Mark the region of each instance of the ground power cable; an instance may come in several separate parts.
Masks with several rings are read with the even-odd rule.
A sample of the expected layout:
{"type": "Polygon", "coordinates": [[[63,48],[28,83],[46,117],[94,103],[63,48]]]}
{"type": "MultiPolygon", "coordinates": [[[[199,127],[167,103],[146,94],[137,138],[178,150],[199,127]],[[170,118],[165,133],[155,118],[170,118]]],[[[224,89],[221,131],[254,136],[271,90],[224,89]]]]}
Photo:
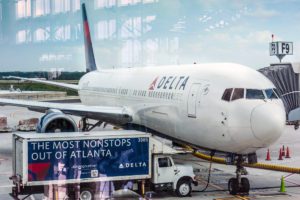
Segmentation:
{"type": "Polygon", "coordinates": [[[207,181],[205,182],[207,182],[205,187],[201,190],[193,190],[193,192],[202,192],[206,191],[210,183],[210,182],[212,167],[213,160],[212,159],[215,154],[215,151],[211,151],[210,156],[211,156],[209,168],[207,181]]]}

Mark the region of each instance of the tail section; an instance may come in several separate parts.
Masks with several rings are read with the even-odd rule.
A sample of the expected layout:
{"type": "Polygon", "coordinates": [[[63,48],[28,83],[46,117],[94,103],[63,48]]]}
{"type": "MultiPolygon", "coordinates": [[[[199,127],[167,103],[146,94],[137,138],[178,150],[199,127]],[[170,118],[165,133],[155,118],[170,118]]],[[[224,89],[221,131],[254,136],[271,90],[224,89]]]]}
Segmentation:
{"type": "Polygon", "coordinates": [[[83,27],[84,33],[84,35],[85,51],[86,67],[86,71],[88,72],[97,70],[96,64],[95,61],[93,49],[90,32],[89,25],[87,17],[85,4],[83,2],[82,7],[83,27]]]}

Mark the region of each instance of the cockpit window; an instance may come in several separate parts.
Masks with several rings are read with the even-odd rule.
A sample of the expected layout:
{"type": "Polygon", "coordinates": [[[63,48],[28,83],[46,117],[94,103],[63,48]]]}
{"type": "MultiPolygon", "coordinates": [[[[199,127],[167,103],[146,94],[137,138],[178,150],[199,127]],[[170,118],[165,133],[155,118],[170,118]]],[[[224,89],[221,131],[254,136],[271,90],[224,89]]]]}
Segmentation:
{"type": "Polygon", "coordinates": [[[233,93],[232,98],[231,100],[234,101],[235,100],[244,98],[244,89],[242,88],[235,88],[233,93]]]}
{"type": "Polygon", "coordinates": [[[265,90],[266,96],[268,99],[278,99],[278,97],[276,93],[273,89],[267,89],[265,90]]]}
{"type": "Polygon", "coordinates": [[[265,97],[262,90],[252,89],[246,89],[246,99],[265,99],[265,97]]]}
{"type": "Polygon", "coordinates": [[[229,88],[225,90],[222,97],[222,100],[229,101],[230,101],[230,99],[233,89],[231,88],[229,88]]]}

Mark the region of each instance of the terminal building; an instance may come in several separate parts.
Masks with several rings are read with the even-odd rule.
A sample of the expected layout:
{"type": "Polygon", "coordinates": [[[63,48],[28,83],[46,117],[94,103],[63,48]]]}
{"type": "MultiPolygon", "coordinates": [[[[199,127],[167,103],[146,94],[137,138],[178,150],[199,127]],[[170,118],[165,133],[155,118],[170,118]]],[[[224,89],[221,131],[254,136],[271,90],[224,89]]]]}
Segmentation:
{"type": "Polygon", "coordinates": [[[158,6],[164,6],[164,0],[90,0],[86,1],[82,0],[18,0],[14,1],[0,0],[0,51],[5,53],[1,58],[7,66],[13,65],[13,61],[7,59],[16,54],[15,49],[21,52],[16,58],[26,60],[31,59],[30,65],[34,66],[38,65],[49,66],[62,66],[71,65],[83,70],[84,60],[82,27],[81,12],[81,3],[86,3],[94,45],[96,55],[101,62],[100,64],[110,68],[117,67],[132,67],[150,65],[156,64],[157,57],[153,56],[160,51],[161,54],[166,54],[170,56],[168,62],[171,60],[174,64],[177,60],[176,53],[178,46],[179,34],[175,31],[172,35],[164,36],[157,34],[157,30],[170,29],[181,20],[174,16],[173,21],[163,16],[163,13],[158,14],[157,10],[158,6]],[[160,27],[157,23],[158,18],[168,20],[170,20],[170,27],[160,27]],[[112,66],[110,60],[116,60],[112,66]],[[110,63],[109,67],[105,63],[110,63]],[[113,47],[108,49],[107,46],[113,47]]]}
{"type": "Polygon", "coordinates": [[[204,44],[201,40],[202,36],[216,30],[221,31],[228,26],[238,23],[241,18],[246,15],[249,11],[247,6],[241,7],[230,6],[224,10],[215,9],[213,6],[204,4],[198,1],[191,1],[179,0],[174,2],[170,0],[13,0],[0,0],[0,52],[1,66],[12,66],[19,71],[28,71],[33,68],[39,67],[44,71],[50,71],[53,67],[62,68],[66,71],[84,71],[85,67],[83,44],[81,9],[81,4],[86,3],[96,58],[98,66],[105,68],[149,66],[156,65],[186,64],[206,59],[199,52],[204,44]],[[17,58],[18,62],[11,58],[17,58]],[[19,64],[23,60],[27,62],[19,64]]]}

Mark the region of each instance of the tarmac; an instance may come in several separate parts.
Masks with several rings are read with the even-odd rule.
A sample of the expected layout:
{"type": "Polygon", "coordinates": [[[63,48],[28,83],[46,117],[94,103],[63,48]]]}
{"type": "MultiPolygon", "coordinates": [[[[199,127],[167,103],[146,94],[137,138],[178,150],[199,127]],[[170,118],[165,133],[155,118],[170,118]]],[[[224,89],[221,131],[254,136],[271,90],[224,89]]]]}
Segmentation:
{"type": "MultiPolygon", "coordinates": [[[[185,199],[199,199],[208,200],[213,199],[217,200],[252,199],[270,199],[274,200],[281,199],[293,200],[300,199],[300,174],[294,174],[256,169],[247,168],[249,175],[247,175],[250,182],[251,188],[249,196],[233,196],[228,194],[227,187],[228,180],[235,175],[235,167],[233,166],[217,164],[213,163],[210,183],[206,191],[202,192],[200,191],[207,185],[209,162],[192,156],[184,154],[175,157],[176,162],[181,163],[190,164],[192,165],[197,176],[200,177],[200,182],[199,186],[193,188],[192,197],[184,198],[185,199]],[[280,184],[280,180],[283,175],[285,177],[286,191],[285,193],[279,193],[280,184]]],[[[295,167],[300,167],[300,130],[294,130],[293,126],[287,126],[281,138],[276,143],[269,147],[271,155],[271,161],[265,161],[267,149],[262,149],[257,152],[259,162],[266,163],[270,163],[295,167]],[[278,154],[279,150],[283,145],[290,148],[291,159],[278,160],[278,154]]],[[[9,194],[13,185],[9,178],[12,174],[12,133],[0,133],[0,200],[8,199],[12,199],[9,194]]],[[[1,115],[7,116],[8,124],[12,128],[16,126],[19,120],[37,117],[41,117],[43,114],[30,111],[25,108],[19,108],[10,106],[1,107],[1,115]]],[[[182,199],[177,197],[172,193],[166,193],[153,194],[152,199],[166,199],[164,200],[182,199]]],[[[37,195],[26,198],[29,199],[41,199],[42,195],[37,195]]],[[[75,118],[77,122],[80,118],[75,118]]],[[[97,129],[102,129],[102,127],[97,129]]]]}

